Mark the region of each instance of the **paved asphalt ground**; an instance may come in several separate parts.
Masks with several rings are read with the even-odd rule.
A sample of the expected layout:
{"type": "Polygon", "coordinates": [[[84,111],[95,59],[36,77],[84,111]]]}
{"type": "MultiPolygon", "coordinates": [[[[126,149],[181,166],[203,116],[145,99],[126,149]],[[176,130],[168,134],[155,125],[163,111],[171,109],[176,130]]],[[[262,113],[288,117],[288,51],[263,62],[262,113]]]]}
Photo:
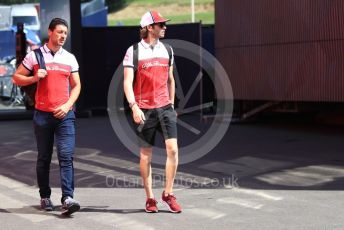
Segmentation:
{"type": "MultiPolygon", "coordinates": [[[[59,207],[60,192],[58,164],[55,153],[51,168],[51,184],[53,188],[52,199],[56,206],[55,211],[47,213],[39,210],[39,202],[35,176],[35,159],[37,154],[30,120],[0,121],[0,229],[191,229],[266,229],[270,230],[287,229],[344,229],[344,136],[343,127],[300,122],[290,119],[282,122],[280,118],[270,121],[231,125],[220,143],[205,156],[194,162],[180,166],[176,180],[175,193],[184,210],[180,215],[170,213],[159,203],[160,212],[156,214],[148,214],[143,211],[145,198],[140,179],[137,156],[133,154],[119,141],[110,124],[107,116],[79,118],[77,122],[77,140],[75,156],[75,170],[76,186],[75,197],[82,205],[81,210],[67,219],[60,215],[59,207]]],[[[153,165],[155,197],[160,197],[163,185],[163,166],[153,165]]],[[[180,143],[184,145],[193,140],[191,134],[180,128],[180,143]]],[[[196,125],[197,118],[191,116],[183,118],[190,124],[196,125]]]]}

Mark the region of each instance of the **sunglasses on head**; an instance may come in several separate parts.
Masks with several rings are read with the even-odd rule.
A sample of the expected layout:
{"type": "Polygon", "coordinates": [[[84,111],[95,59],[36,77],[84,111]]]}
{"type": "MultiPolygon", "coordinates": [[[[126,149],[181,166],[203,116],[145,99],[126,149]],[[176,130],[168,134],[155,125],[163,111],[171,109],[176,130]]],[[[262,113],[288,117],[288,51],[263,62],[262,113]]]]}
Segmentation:
{"type": "Polygon", "coordinates": [[[158,22],[160,23],[155,23],[152,25],[156,25],[160,27],[161,28],[165,27],[166,25],[166,23],[164,22],[158,22]]]}

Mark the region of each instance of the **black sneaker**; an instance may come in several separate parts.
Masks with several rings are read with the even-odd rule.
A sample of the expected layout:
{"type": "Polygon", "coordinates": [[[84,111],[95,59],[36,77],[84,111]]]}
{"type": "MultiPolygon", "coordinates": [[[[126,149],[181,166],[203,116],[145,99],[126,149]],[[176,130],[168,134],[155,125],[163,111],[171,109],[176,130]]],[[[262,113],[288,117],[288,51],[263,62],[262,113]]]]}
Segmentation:
{"type": "Polygon", "coordinates": [[[41,198],[40,203],[42,211],[43,210],[48,211],[52,211],[54,207],[53,208],[53,204],[50,198],[41,198]]]}
{"type": "Polygon", "coordinates": [[[80,209],[80,205],[77,201],[70,197],[67,197],[64,201],[62,205],[62,214],[65,215],[70,215],[75,212],[79,210],[80,209]]]}

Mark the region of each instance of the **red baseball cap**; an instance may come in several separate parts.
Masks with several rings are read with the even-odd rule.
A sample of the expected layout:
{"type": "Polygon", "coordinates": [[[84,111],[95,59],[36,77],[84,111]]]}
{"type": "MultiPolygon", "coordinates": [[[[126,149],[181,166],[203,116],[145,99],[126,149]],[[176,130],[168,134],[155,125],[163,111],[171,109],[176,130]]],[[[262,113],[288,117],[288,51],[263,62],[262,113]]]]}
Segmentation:
{"type": "Polygon", "coordinates": [[[162,16],[159,12],[155,11],[147,11],[142,17],[140,22],[141,28],[143,28],[149,25],[156,23],[158,23],[170,21],[170,19],[167,19],[163,17],[162,16]]]}

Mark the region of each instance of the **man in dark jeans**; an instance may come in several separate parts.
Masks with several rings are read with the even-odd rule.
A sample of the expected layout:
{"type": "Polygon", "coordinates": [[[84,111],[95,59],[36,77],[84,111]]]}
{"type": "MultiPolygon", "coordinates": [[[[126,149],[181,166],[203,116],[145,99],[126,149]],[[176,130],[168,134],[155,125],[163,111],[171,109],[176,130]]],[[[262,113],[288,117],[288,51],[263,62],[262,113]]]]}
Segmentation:
{"type": "Polygon", "coordinates": [[[49,39],[45,45],[40,48],[45,63],[46,69],[41,69],[33,51],[27,54],[25,58],[18,68],[13,76],[13,82],[20,86],[24,86],[37,83],[37,90],[35,96],[35,108],[33,121],[37,144],[38,153],[36,169],[37,174],[37,178],[41,200],[41,208],[47,211],[53,210],[53,205],[50,198],[51,194],[51,189],[49,183],[49,174],[55,136],[57,151],[57,156],[59,161],[62,193],[62,213],[68,215],[80,209],[79,203],[73,199],[74,191],[74,179],[73,156],[75,144],[75,115],[73,110],[73,106],[79,95],[81,87],[78,69],[79,67],[75,56],[62,48],[66,40],[68,31],[68,25],[66,21],[60,18],[54,18],[50,23],[48,31],[49,39]]]}

